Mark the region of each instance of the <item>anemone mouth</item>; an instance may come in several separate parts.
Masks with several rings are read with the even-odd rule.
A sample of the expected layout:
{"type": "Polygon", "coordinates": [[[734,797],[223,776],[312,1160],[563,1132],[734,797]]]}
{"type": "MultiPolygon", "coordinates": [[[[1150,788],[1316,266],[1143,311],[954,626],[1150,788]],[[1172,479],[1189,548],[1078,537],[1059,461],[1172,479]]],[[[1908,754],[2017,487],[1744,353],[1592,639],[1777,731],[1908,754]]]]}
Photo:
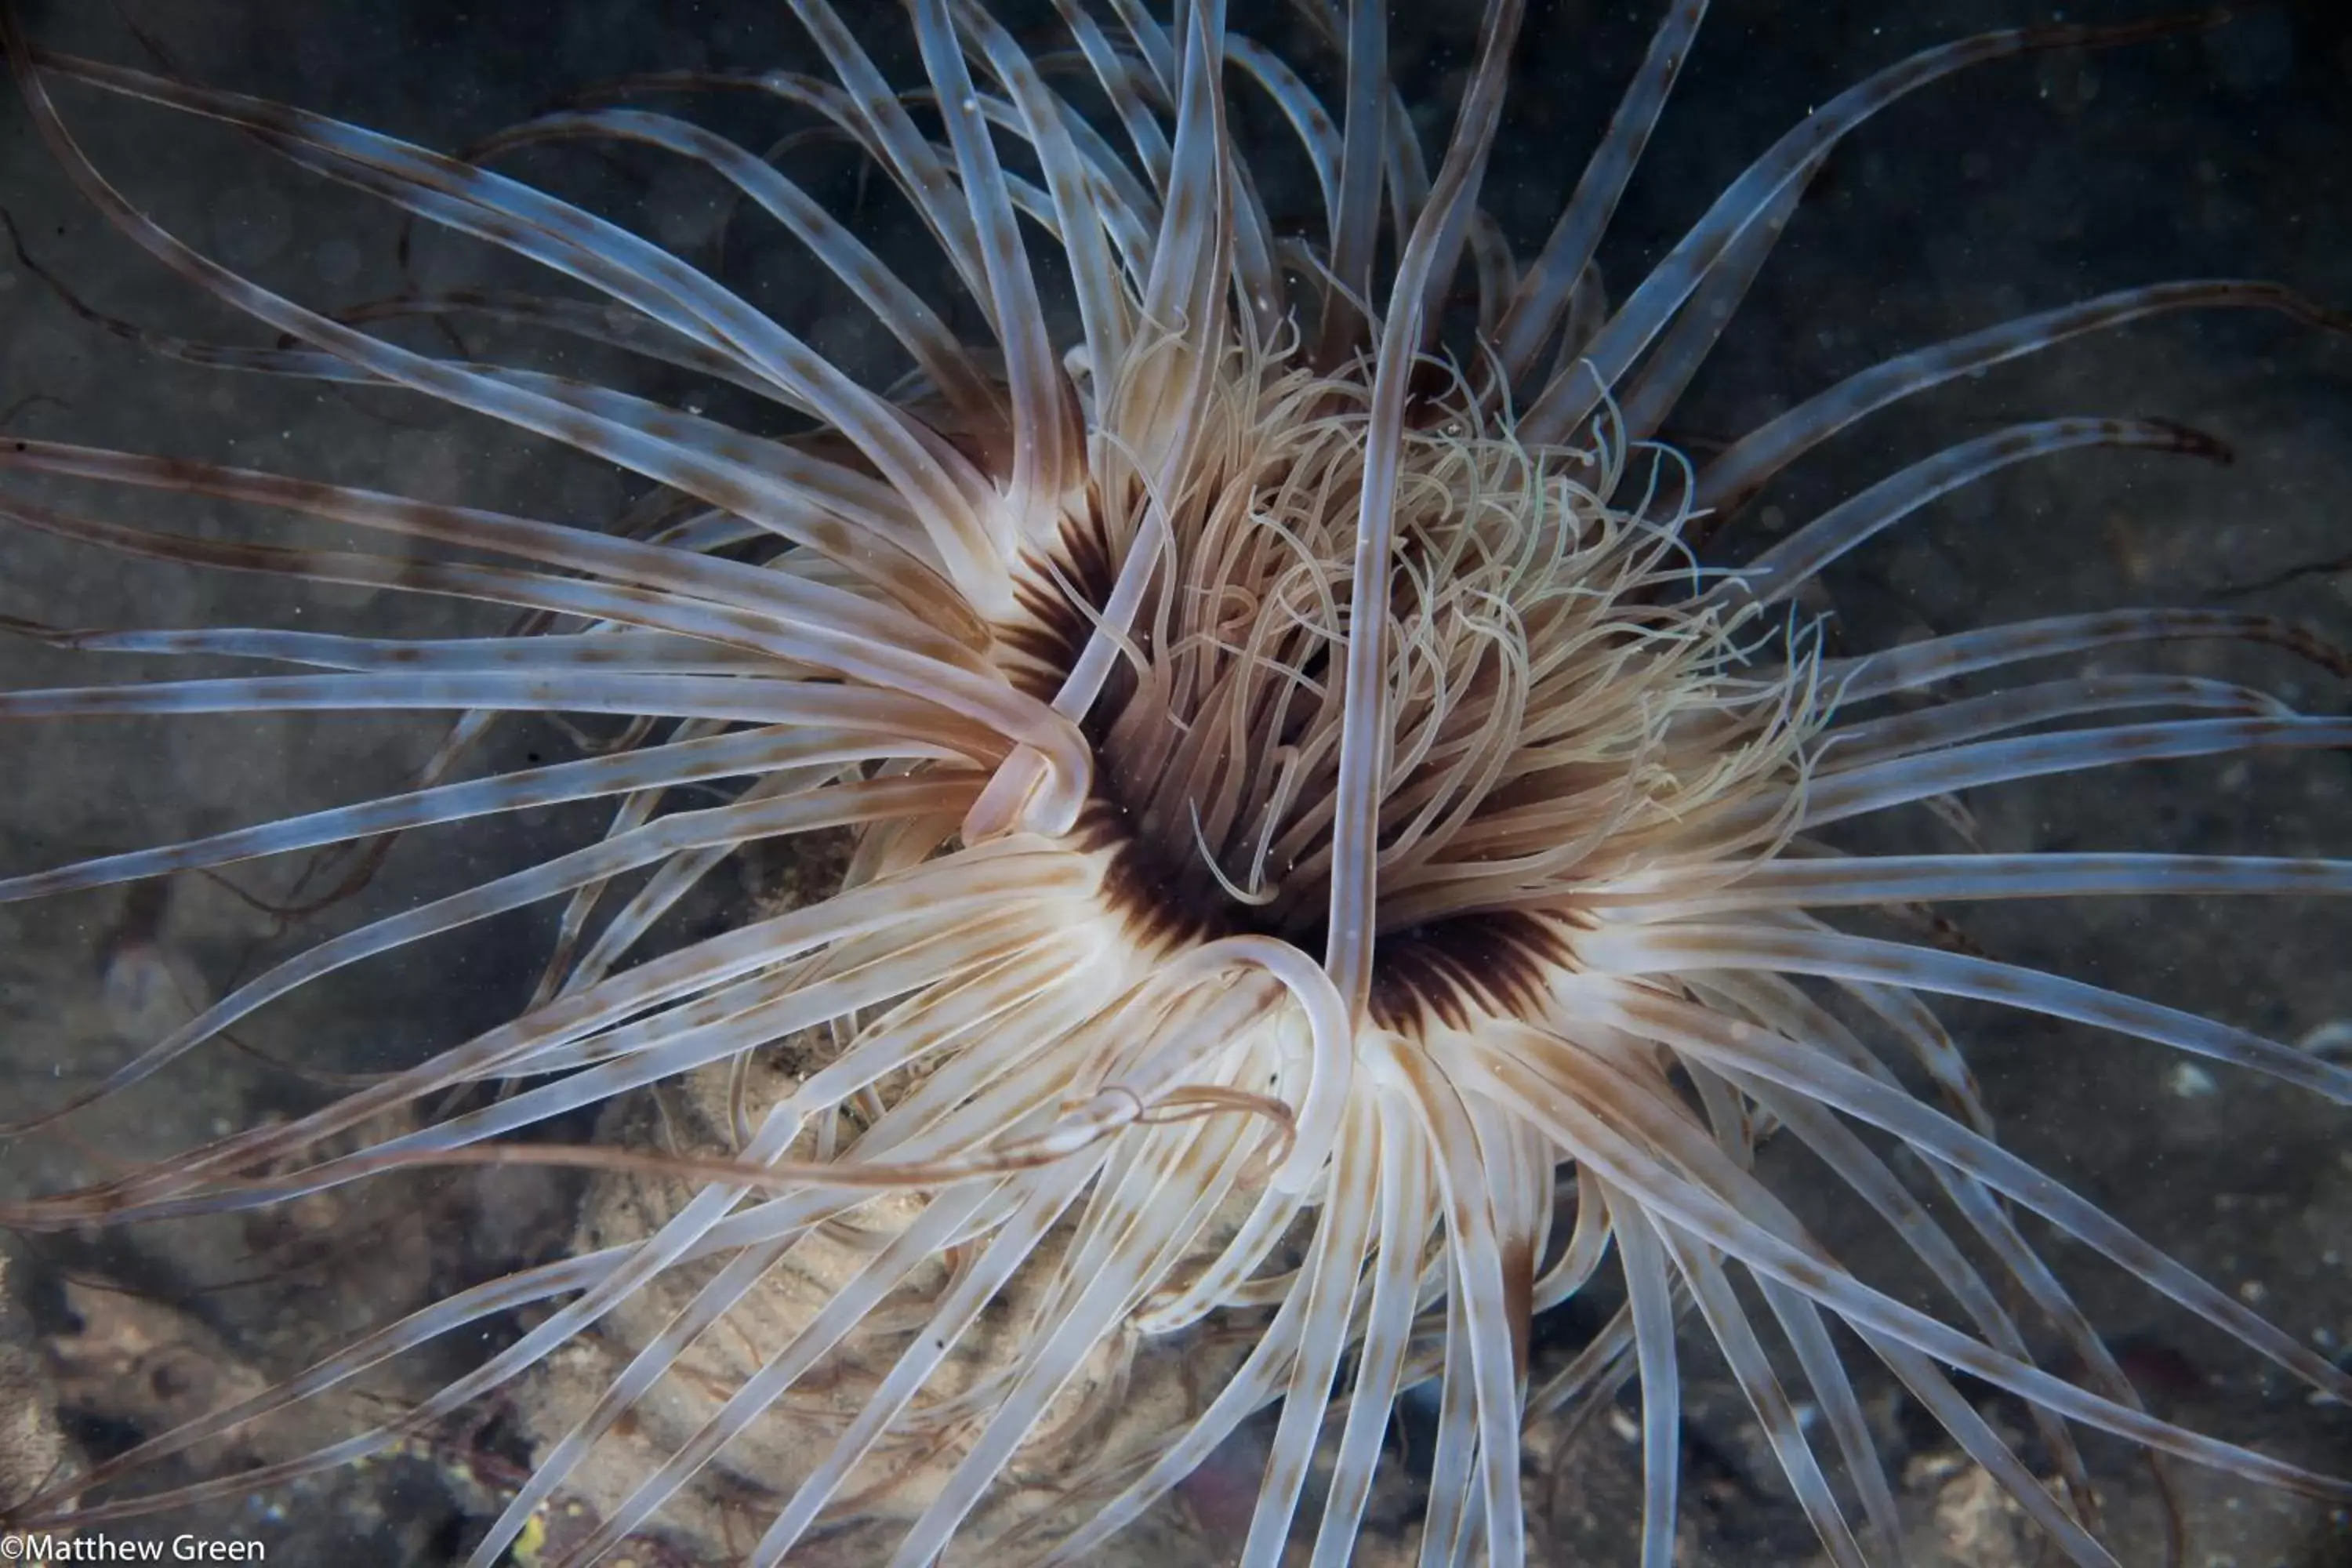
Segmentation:
{"type": "MultiPolygon", "coordinates": [[[[1786,796],[1820,721],[1807,641],[1793,639],[1768,669],[1755,649],[1756,608],[1708,596],[1682,541],[1691,476],[1669,450],[1611,448],[1605,429],[1587,449],[1530,447],[1458,382],[1424,398],[1399,445],[1394,551],[1385,571],[1387,611],[1373,1011],[1385,1025],[1475,993],[1491,1005],[1534,984],[1535,963],[1564,960],[1560,931],[1580,919],[1578,894],[1637,866],[1769,855],[1779,826],[1756,802],[1786,796]]],[[[1113,570],[1158,529],[1162,567],[1119,641],[1120,661],[1082,723],[1093,753],[1092,805],[1080,839],[1120,855],[1114,901],[1195,941],[1261,933],[1313,952],[1328,943],[1348,620],[1371,414],[1369,363],[1318,374],[1287,351],[1237,343],[1221,356],[1184,491],[1163,501],[1117,466],[1118,424],[1100,435],[1115,466],[1016,591],[1024,615],[999,633],[1010,678],[1043,698],[1059,689],[1104,622],[1113,570]]]]}
{"type": "Polygon", "coordinates": [[[1929,999],[1964,997],[2118,1030],[2341,1101],[2352,1074],[2243,1028],[1934,943],[1850,930],[1847,914],[2003,897],[2352,892],[2352,864],[2133,854],[1842,855],[1831,841],[1855,819],[1985,785],[2133,762],[2347,744],[2347,722],[2214,679],[2084,674],[2002,684],[2026,662],[2191,638],[2270,643],[2351,675],[2352,659],[2262,616],[2124,611],[1936,637],[1829,660],[1790,606],[1825,568],[1948,491],[2032,459],[2095,447],[2214,457],[2223,448],[2156,419],[2044,419],[1961,442],[1788,531],[1734,572],[1699,569],[1695,547],[1781,468],[1866,414],[1927,386],[2139,315],[2198,307],[2260,308],[2341,332],[2347,323],[2268,285],[2223,281],[2140,288],[1936,344],[1809,397],[1701,464],[1658,441],[1664,419],[1839,138],[1906,94],[1981,61],[2139,40],[2176,26],[2050,27],[1967,39],[1901,62],[1820,106],[1612,307],[1590,264],[1703,9],[1677,5],[1551,236],[1522,271],[1478,202],[1520,9],[1496,0],[1437,168],[1393,97],[1379,5],[1330,16],[1340,113],[1272,52],[1227,31],[1216,6],[1061,8],[1085,108],[982,7],[914,6],[919,85],[898,89],[823,0],[797,5],[827,76],[701,71],[633,85],[761,95],[845,141],[894,189],[985,325],[971,345],[875,250],[759,156],[669,113],[566,106],[456,157],[168,76],[38,52],[1,9],[9,61],[37,125],[99,209],[211,295],[283,334],[270,350],[163,340],[110,324],[203,364],[396,389],[506,421],[652,480],[657,504],[607,530],[28,438],[0,444],[0,472],[178,492],[289,514],[341,535],[335,550],[165,534],[0,490],[13,523],[121,553],[183,564],[488,601],[526,612],[512,636],[383,640],[307,629],[15,628],[69,648],[268,659],[298,674],[0,694],[0,720],[364,707],[462,710],[414,790],[320,813],[0,880],[10,901],[362,842],[562,800],[618,802],[602,837],[337,934],[238,985],[64,1108],[130,1091],[287,994],[346,967],[535,903],[565,907],[539,994],[512,1019],[283,1124],[220,1137],[0,1211],[27,1229],[277,1212],[393,1168],[567,1162],[614,1175],[571,1256],[432,1302],[277,1385],[46,1487],[7,1521],[90,1521],[238,1494],[383,1450],[408,1434],[599,1346],[609,1354],[537,1431],[532,1471],[511,1489],[473,1560],[488,1563],[598,1482],[567,1563],[619,1552],[717,1470],[761,1487],[760,1563],[852,1525],[918,1568],[949,1552],[1084,1561],[1257,1418],[1265,1462],[1234,1535],[1251,1568],[1279,1562],[1303,1533],[1319,1568],[1356,1551],[1394,1407],[1433,1389],[1423,1562],[1519,1561],[1522,1425],[1640,1379],[1643,1561],[1664,1564],[1676,1542],[1684,1375],[1681,1322],[1702,1326],[1832,1561],[1900,1560],[1904,1521],[1832,1326],[1865,1346],[1982,1472],[2077,1563],[2108,1563],[2079,1426],[2232,1475],[2342,1500],[2347,1484],[2155,1415],[2016,1224],[2032,1214],[2320,1393],[2352,1397],[2352,1378],[1991,1140],[1979,1089],[1929,999]],[[50,91],[65,81],[232,126],[297,163],[593,290],[577,297],[404,300],[335,314],[310,310],[204,257],[122,196],[83,153],[50,91]],[[550,141],[621,141],[683,158],[776,219],[905,351],[915,377],[875,386],[641,236],[487,166],[550,141]],[[491,309],[531,326],[636,347],[781,405],[819,429],[772,439],[635,395],[365,330],[387,316],[491,309]],[[142,1492],[133,1482],[231,1432],[312,1409],[380,1364],[510,1312],[515,1334],[413,1407],[257,1469],[142,1492]],[[685,895],[731,853],[845,830],[854,845],[819,894],[667,947],[656,939],[685,895]],[[1766,1137],[1801,1143],[1933,1277],[1931,1309],[1827,1247],[1763,1178],[1766,1137]],[[1226,121],[1233,75],[1264,93],[1312,168],[1319,226],[1276,233],[1226,121]],[[605,753],[454,780],[455,762],[499,713],[607,712],[629,721],[605,753]],[[1534,1363],[1536,1314],[1614,1267],[1622,1305],[1583,1354],[1556,1370],[1534,1363]],[[705,1155],[664,1148],[638,1095],[693,1096],[705,1155]],[[2032,1441],[1998,1429],[1964,1395],[1953,1368],[2024,1402],[2032,1441]],[[1049,315],[1033,264],[1050,256],[1072,285],[1074,330],[1049,315]],[[602,1106],[595,1147],[515,1145],[602,1106]],[[1450,360],[1442,349],[1461,274],[1477,316],[1450,360]]]}

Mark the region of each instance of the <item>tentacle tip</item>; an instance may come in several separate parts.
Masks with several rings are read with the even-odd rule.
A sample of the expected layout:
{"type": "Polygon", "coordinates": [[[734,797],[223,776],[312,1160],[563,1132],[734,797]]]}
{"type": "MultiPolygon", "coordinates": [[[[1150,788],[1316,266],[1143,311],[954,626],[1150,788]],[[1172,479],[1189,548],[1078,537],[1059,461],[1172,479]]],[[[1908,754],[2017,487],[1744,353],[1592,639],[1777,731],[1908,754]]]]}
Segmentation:
{"type": "Polygon", "coordinates": [[[0,634],[14,636],[56,647],[69,647],[91,633],[87,629],[70,629],[57,626],[27,617],[0,614],[0,634]]]}
{"type": "Polygon", "coordinates": [[[2170,419],[2157,418],[2147,421],[2150,426],[2163,432],[2168,438],[2163,449],[2212,461],[2226,467],[2236,462],[2236,450],[2222,439],[2208,432],[2170,419]]]}

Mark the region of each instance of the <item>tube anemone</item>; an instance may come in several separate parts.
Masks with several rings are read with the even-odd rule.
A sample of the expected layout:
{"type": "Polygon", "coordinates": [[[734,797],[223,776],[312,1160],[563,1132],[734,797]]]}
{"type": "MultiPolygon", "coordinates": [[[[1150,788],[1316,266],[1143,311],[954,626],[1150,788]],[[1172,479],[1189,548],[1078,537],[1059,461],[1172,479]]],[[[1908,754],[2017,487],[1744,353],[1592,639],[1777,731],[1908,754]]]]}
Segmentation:
{"type": "Polygon", "coordinates": [[[351,890],[394,836],[593,801],[612,814],[593,840],[348,925],[238,981],[128,1058],[9,1117],[24,1137],[139,1093],[339,972],[543,905],[562,911],[541,983],[516,1016],[294,1110],[8,1203],[0,1218],[27,1233],[295,1211],[419,1167],[551,1165],[595,1173],[580,1248],[427,1301],[314,1363],[11,1503],[9,1526],[110,1522],[349,1465],[532,1386],[550,1418],[471,1556],[601,1561],[730,1487],[742,1560],[1091,1559],[1192,1474],[1255,1436],[1264,1462],[1231,1532],[1243,1563],[1351,1561],[1403,1398],[1430,1410],[1421,1562],[1543,1560],[1521,1488],[1528,1424],[1640,1388],[1641,1562],[1670,1562],[1681,1505],[1685,1357],[1713,1346],[1831,1562],[1902,1562],[1906,1529],[1848,1356],[1858,1344],[2073,1563],[2114,1563],[2081,1430],[2146,1449],[2168,1497],[2174,1460],[2338,1502],[2352,1484],[2162,1416],[2039,1254],[2029,1226],[2084,1247],[2323,1396],[2352,1400],[2342,1369],[1995,1141],[1987,1101],[1936,1011],[1958,998],[2119,1033],[2345,1103],[2352,1071],[2235,1024],[1988,955],[1918,913],[1990,900],[2352,893],[2352,861],[2143,852],[1885,851],[1870,825],[1990,786],[2153,762],[2352,746],[2352,721],[2240,684],[2118,665],[2180,641],[2273,647],[2340,679],[2352,662],[2313,633],[2211,606],[2049,616],[1832,656],[1814,604],[1825,572],[1940,497],[2006,469],[2094,447],[2219,458],[2216,439],[2155,418],[2043,418],[1970,437],[1826,505],[1765,544],[1746,507],[1790,463],[1902,397],[2077,335],[2182,309],[2261,310],[2336,334],[2347,321],[2268,282],[2144,285],[1921,348],[1809,395],[1716,450],[1678,449],[1663,433],[1806,190],[1847,135],[1897,101],[2015,57],[2139,45],[2204,23],[2029,26],[1929,47],[1829,98],[1734,179],[1662,258],[1612,298],[1594,259],[1706,9],[1671,6],[1573,194],[1523,262],[1481,203],[1521,28],[1513,0],[1486,5],[1444,136],[1425,146],[1391,74],[1382,7],[1305,5],[1297,62],[1230,27],[1222,5],[1083,6],[1021,37],[977,4],[913,0],[903,48],[819,0],[795,0],[816,69],[649,76],[563,104],[456,155],[159,71],[44,50],[4,8],[0,37],[31,122],[94,209],[172,272],[276,334],[266,348],[165,338],[53,288],[90,318],[182,362],[428,400],[585,453],[647,487],[614,527],[26,436],[0,440],[0,517],[123,558],[520,611],[507,636],[394,637],[277,626],[11,628],[63,649],[254,661],[269,672],[0,693],[0,721],[420,710],[461,715],[421,777],[396,794],[11,875],[8,903],[334,852],[351,890]],[[205,254],[121,191],[77,138],[100,98],[216,123],[310,173],[534,266],[538,283],[320,310],[205,254]],[[659,243],[501,170],[529,148],[621,145],[689,168],[781,232],[898,363],[856,365],[659,243]],[[640,355],[732,390],[743,418],[396,330],[413,318],[480,320],[640,355]],[[1818,1234],[1759,1163],[1766,1144],[1800,1147],[1889,1229],[1933,1290],[1906,1295],[1818,1234]],[[386,1363],[497,1327],[492,1349],[398,1411],[316,1435],[386,1363]],[[80,509],[89,489],[196,498],[292,525],[279,534],[129,525],[80,509]],[[576,757],[459,773],[512,714],[622,721],[576,757]],[[683,918],[722,864],[791,852],[796,887],[711,931],[683,918]],[[807,174],[845,147],[930,254],[900,257],[807,174]],[[682,102],[749,99],[796,127],[771,153],[681,118],[682,102]],[[1609,1303],[1590,1346],[1560,1365],[1536,1353],[1534,1318],[1579,1297],[1609,1303]],[[1281,124],[1310,199],[1271,201],[1276,157],[1236,132],[1241,100],[1281,124]],[[174,1469],[273,1421],[306,1433],[241,1468],[174,1469]],[[1962,1375],[2015,1398],[2031,1431],[1987,1417],[1962,1375]]]}

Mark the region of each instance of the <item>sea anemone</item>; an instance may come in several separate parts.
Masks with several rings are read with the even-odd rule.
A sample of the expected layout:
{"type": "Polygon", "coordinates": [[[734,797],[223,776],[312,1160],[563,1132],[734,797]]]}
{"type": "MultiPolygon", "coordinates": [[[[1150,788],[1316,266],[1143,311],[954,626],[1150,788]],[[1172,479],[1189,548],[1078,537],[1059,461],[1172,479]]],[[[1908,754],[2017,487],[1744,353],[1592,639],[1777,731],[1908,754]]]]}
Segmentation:
{"type": "Polygon", "coordinates": [[[542,983],[515,1016],[297,1110],[0,1209],[27,1233],[295,1209],[422,1165],[600,1172],[591,1247],[435,1300],[299,1373],[47,1485],[8,1524],[105,1521],[234,1495],[383,1452],[601,1340],[619,1364],[541,1443],[471,1561],[529,1541],[571,1563],[604,1559],[719,1471],[766,1494],[747,1562],[814,1549],[911,1565],[997,1552],[1084,1562],[1256,1421],[1263,1472],[1234,1531],[1243,1563],[1352,1560],[1402,1399],[1423,1390],[1421,1561],[1525,1561],[1522,1432],[1532,1416],[1601,1407],[1638,1379],[1642,1562],[1669,1563],[1681,1504],[1684,1320],[1705,1327],[1832,1562],[1900,1562],[1906,1528],[1848,1358],[1856,1342],[2072,1562],[2112,1563],[2079,1429],[2288,1491],[2352,1501],[2352,1485],[2158,1416],[2039,1252],[2029,1226],[2093,1250],[2324,1396],[2352,1401],[2352,1375],[1996,1142],[1983,1096],[1931,1005],[1963,998],[2118,1032],[2347,1101],[2352,1072],[2246,1028],[1985,954],[1936,910],[1988,900],[2352,893],[2352,861],[2125,852],[1887,852],[1861,826],[1995,784],[2170,759],[2352,745],[2352,723],[2239,683],[2124,665],[2187,639],[2275,647],[2341,678],[2352,664],[2319,637],[2233,607],[2061,614],[1853,653],[1824,646],[1822,572],[1933,500],[2011,466],[2092,447],[2221,458],[2212,437],[2153,418],[2046,418],[1980,435],[1899,468],[1766,542],[1743,513],[1786,465],[1897,399],[2075,336],[2182,309],[2255,308],[2340,333],[2347,323],[2273,284],[2210,279],[2141,286],[1984,329],[1860,372],[1711,447],[1663,439],[1687,386],[1842,138],[1901,98],[2008,57],[2137,44],[2214,20],[2022,27],[1928,48],[1818,104],[1613,300],[1594,259],[1706,7],[1674,4],[1555,224],[1525,262],[1481,203],[1524,7],[1487,5],[1433,168],[1391,71],[1383,6],[1298,5],[1299,61],[1228,28],[1223,5],[1057,4],[1059,24],[1018,36],[980,4],[912,0],[905,61],[820,0],[794,0],[824,74],[685,69],[577,99],[454,156],[185,78],[41,50],[0,10],[9,67],[50,153],[115,229],[278,338],[267,347],[174,339],[75,307],[181,361],[428,398],[593,456],[651,487],[610,529],[184,458],[0,439],[9,522],[125,557],[520,610],[507,635],[410,637],[258,627],[12,629],[66,649],[257,661],[297,671],[7,692],[0,720],[427,710],[464,715],[413,787],[378,798],[11,876],[6,902],[346,849],[297,900],[321,910],[362,884],[394,836],[581,802],[615,803],[601,837],[334,932],[237,984],[125,1061],[11,1118],[25,1135],[124,1096],[332,973],[550,901],[563,909],[542,983]],[[68,86],[218,122],[301,168],[568,279],[587,291],[421,291],[345,310],[313,310],[184,244],[86,156],[56,97],[68,86]],[[667,247],[497,169],[525,148],[622,143],[693,166],[792,237],[825,298],[855,302],[898,357],[848,367],[667,247]],[[247,1468],[166,1487],[135,1480],[260,1422],[315,1411],[394,1358],[494,1328],[491,1350],[392,1416],[247,1468]],[[477,318],[641,354],[743,395],[741,419],[398,331],[411,319],[477,318]],[[1827,1247],[1758,1168],[1766,1142],[1800,1147],[1885,1223],[1935,1290],[1910,1300],[1827,1247]],[[86,482],[220,502],[310,529],[267,541],[98,520],[55,498],[86,482]],[[573,758],[457,775],[507,714],[618,717],[573,758]],[[794,846],[793,888],[712,932],[677,918],[722,863],[794,846]],[[599,1459],[652,1432],[656,1453],[553,1549],[544,1520],[599,1459]],[[678,115],[694,98],[755,99],[799,126],[767,154],[678,115]],[[1577,1355],[1538,1365],[1535,1316],[1597,1291],[1615,1308],[1577,1355]],[[853,208],[825,201],[825,180],[847,145],[860,177],[853,208]],[[1279,152],[1242,143],[1239,100],[1287,132],[1279,152]],[[1978,1384],[2021,1400],[2029,1432],[1987,1418],[1978,1384]]]}

